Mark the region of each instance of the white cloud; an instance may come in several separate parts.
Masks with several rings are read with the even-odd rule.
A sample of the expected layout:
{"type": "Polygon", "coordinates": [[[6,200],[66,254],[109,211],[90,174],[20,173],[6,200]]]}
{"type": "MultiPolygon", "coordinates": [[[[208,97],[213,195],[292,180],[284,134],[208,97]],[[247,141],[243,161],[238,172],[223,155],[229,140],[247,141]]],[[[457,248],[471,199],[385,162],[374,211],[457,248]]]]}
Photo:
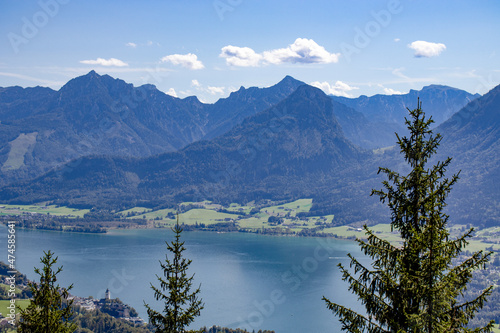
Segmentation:
{"type": "Polygon", "coordinates": [[[297,63],[335,63],[339,60],[340,54],[329,53],[325,48],[319,45],[311,39],[297,38],[295,42],[286,48],[278,49],[264,52],[263,54],[265,61],[274,64],[279,64],[284,62],[297,63]]]}
{"type": "Polygon", "coordinates": [[[360,89],[357,87],[353,87],[341,81],[336,81],[334,85],[329,85],[331,84],[325,81],[323,82],[316,81],[309,84],[311,85],[318,88],[322,90],[327,94],[331,95],[347,97],[352,97],[352,95],[347,93],[349,91],[355,90],[356,89],[360,89]]]}
{"type": "Polygon", "coordinates": [[[400,40],[400,38],[396,38],[395,37],[394,42],[399,42],[400,40]]]}
{"type": "Polygon", "coordinates": [[[407,46],[415,51],[414,56],[417,57],[432,57],[440,55],[446,48],[445,44],[439,43],[435,43],[423,41],[415,41],[407,46]]]}
{"type": "Polygon", "coordinates": [[[398,91],[391,88],[383,88],[384,94],[389,95],[396,95],[405,94],[402,92],[398,91]]]}
{"type": "Polygon", "coordinates": [[[220,57],[226,58],[226,64],[228,65],[246,67],[254,67],[259,66],[259,62],[262,60],[262,55],[258,54],[252,49],[248,47],[240,47],[229,45],[222,48],[221,52],[220,57]]]}
{"type": "Polygon", "coordinates": [[[224,87],[218,87],[208,86],[207,89],[208,92],[213,95],[220,94],[224,94],[224,87]]]}
{"type": "Polygon", "coordinates": [[[109,66],[120,67],[124,67],[128,66],[128,64],[120,60],[115,58],[106,59],[100,58],[95,59],[97,60],[84,60],[80,61],[80,63],[94,65],[109,66]]]}
{"type": "Polygon", "coordinates": [[[178,96],[174,88],[170,88],[166,93],[167,94],[174,97],[178,97],[178,96]]]}
{"type": "Polygon", "coordinates": [[[156,46],[160,46],[160,43],[151,41],[151,40],[146,41],[148,42],[143,43],[139,43],[129,42],[125,44],[127,46],[133,48],[141,47],[148,46],[146,47],[156,46]]]}
{"type": "Polygon", "coordinates": [[[222,95],[224,94],[226,89],[225,87],[207,86],[202,85],[198,80],[194,79],[191,82],[191,86],[196,88],[197,91],[208,93],[212,95],[216,95],[218,94],[222,95]]]}
{"type": "Polygon", "coordinates": [[[314,63],[335,63],[339,61],[340,53],[329,53],[324,47],[319,45],[313,39],[297,38],[293,44],[291,44],[286,48],[282,48],[265,51],[262,53],[257,53],[252,49],[248,47],[239,47],[231,45],[223,47],[219,56],[226,58],[226,65],[245,67],[253,67],[270,64],[295,63],[303,63],[307,64],[314,63]]]}
{"type": "Polygon", "coordinates": [[[382,84],[377,84],[378,87],[382,89],[384,94],[389,95],[396,95],[405,94],[402,92],[398,91],[391,88],[388,88],[386,87],[382,84]]]}
{"type": "Polygon", "coordinates": [[[182,65],[180,66],[193,70],[197,70],[205,68],[202,62],[198,60],[197,55],[190,53],[187,54],[174,54],[166,56],[162,58],[161,57],[161,62],[169,62],[173,64],[174,65],[182,65]]]}

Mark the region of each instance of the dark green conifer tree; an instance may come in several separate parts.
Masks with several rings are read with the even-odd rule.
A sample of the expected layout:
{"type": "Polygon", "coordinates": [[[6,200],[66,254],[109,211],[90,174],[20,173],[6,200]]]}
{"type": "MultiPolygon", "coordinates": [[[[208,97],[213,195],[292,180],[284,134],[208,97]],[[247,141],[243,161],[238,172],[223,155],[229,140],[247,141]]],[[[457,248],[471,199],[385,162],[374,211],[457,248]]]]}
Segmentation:
{"type": "Polygon", "coordinates": [[[73,286],[73,284],[67,288],[61,288],[57,283],[57,276],[62,270],[62,266],[54,271],[52,266],[56,264],[58,257],[54,257],[54,253],[48,250],[40,260],[43,265],[43,269],[35,268],[34,272],[40,276],[40,283],[27,282],[33,296],[27,308],[23,310],[19,308],[20,319],[18,325],[18,333],[68,333],[73,332],[77,329],[77,325],[70,320],[73,314],[71,306],[74,300],[68,301],[69,293],[73,286]]]}
{"type": "Polygon", "coordinates": [[[204,307],[202,300],[198,298],[200,287],[191,292],[194,274],[190,278],[187,274],[188,268],[192,261],[182,257],[182,252],[185,250],[184,243],[180,241],[182,229],[179,225],[179,218],[178,216],[176,226],[172,229],[175,234],[175,240],[170,244],[166,242],[168,251],[173,254],[173,260],[169,259],[167,254],[164,262],[160,261],[160,265],[164,273],[164,277],[156,276],[161,285],[157,288],[151,283],[151,287],[154,291],[154,298],[164,302],[164,308],[162,312],[155,311],[147,304],[145,304],[149,318],[150,323],[156,328],[156,333],[176,333],[185,332],[185,328],[194,321],[195,317],[199,316],[200,312],[204,307]]]}
{"type": "Polygon", "coordinates": [[[411,135],[401,138],[396,134],[401,154],[412,169],[407,176],[386,168],[379,168],[379,173],[385,174],[389,180],[383,181],[383,190],[372,190],[372,195],[377,195],[383,203],[387,202],[391,212],[391,227],[400,233],[402,245],[395,245],[378,237],[366,226],[367,241],[358,240],[362,251],[373,260],[372,267],[366,267],[350,254],[352,271],[340,265],[344,280],[349,283],[349,288],[365,306],[366,316],[324,298],[329,309],[339,316],[343,330],[351,332],[490,332],[493,322],[482,328],[468,329],[467,324],[482,307],[493,287],[487,288],[473,300],[460,303],[458,299],[465,290],[474,270],[484,267],[491,253],[476,252],[470,258],[458,263],[456,259],[467,244],[473,228],[457,239],[451,239],[447,229],[448,215],[443,212],[446,198],[459,176],[454,174],[450,179],[444,177],[451,158],[427,168],[427,163],[438,147],[442,138],[440,134],[434,135],[430,127],[434,120],[426,119],[419,100],[417,108],[409,111],[410,117],[405,120],[411,135]]]}

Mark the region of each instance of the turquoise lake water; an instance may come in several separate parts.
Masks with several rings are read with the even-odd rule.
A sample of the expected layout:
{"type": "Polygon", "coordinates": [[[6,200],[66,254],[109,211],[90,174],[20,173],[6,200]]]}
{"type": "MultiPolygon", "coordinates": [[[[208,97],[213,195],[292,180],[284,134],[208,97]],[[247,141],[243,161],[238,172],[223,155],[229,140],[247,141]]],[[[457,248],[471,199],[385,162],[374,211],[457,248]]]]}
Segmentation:
{"type": "MultiPolygon", "coordinates": [[[[362,258],[357,244],[350,241],[331,239],[266,236],[238,233],[182,232],[182,238],[186,245],[185,257],[191,259],[190,273],[195,273],[195,286],[201,285],[201,295],[206,307],[191,327],[196,328],[215,325],[252,330],[267,329],[281,332],[340,332],[340,323],[327,308],[321,299],[324,295],[331,300],[360,310],[356,297],[347,291],[347,284],[342,281],[337,263],[349,264],[347,252],[362,258]]],[[[18,229],[16,233],[16,268],[31,279],[37,279],[32,267],[40,267],[39,260],[45,250],[52,250],[59,258],[58,264],[64,266],[58,280],[62,287],[74,283],[73,295],[103,298],[105,290],[109,288],[112,298],[119,298],[136,309],[142,318],[147,319],[144,301],[161,309],[163,305],[155,303],[150,283],[157,285],[155,274],[162,275],[158,260],[163,260],[167,251],[165,242],[174,239],[171,230],[118,230],[103,234],[67,233],[18,229]]],[[[7,261],[7,240],[6,229],[3,225],[0,229],[0,248],[3,254],[0,260],[7,261]]]]}

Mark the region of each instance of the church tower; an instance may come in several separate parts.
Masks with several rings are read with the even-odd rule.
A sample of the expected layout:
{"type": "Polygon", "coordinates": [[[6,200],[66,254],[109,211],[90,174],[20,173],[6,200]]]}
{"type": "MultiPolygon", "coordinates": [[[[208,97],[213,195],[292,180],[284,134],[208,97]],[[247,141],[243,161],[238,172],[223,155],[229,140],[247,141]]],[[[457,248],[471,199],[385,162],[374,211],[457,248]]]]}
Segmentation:
{"type": "Polygon", "coordinates": [[[110,300],[111,299],[110,294],[110,293],[109,289],[106,289],[105,295],[105,299],[108,300],[110,300]]]}

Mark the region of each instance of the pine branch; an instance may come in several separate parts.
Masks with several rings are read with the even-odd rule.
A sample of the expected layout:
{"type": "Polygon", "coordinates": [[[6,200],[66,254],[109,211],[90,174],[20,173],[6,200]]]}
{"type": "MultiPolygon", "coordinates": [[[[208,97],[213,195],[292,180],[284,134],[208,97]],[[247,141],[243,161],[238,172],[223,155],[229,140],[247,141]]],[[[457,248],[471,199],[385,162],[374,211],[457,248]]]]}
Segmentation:
{"type": "Polygon", "coordinates": [[[373,333],[388,333],[389,331],[385,330],[380,326],[375,323],[369,319],[357,313],[350,309],[340,305],[330,302],[327,298],[323,297],[323,299],[327,304],[327,308],[332,311],[341,318],[340,320],[342,324],[342,330],[345,330],[349,332],[356,333],[368,332],[373,333]]]}

